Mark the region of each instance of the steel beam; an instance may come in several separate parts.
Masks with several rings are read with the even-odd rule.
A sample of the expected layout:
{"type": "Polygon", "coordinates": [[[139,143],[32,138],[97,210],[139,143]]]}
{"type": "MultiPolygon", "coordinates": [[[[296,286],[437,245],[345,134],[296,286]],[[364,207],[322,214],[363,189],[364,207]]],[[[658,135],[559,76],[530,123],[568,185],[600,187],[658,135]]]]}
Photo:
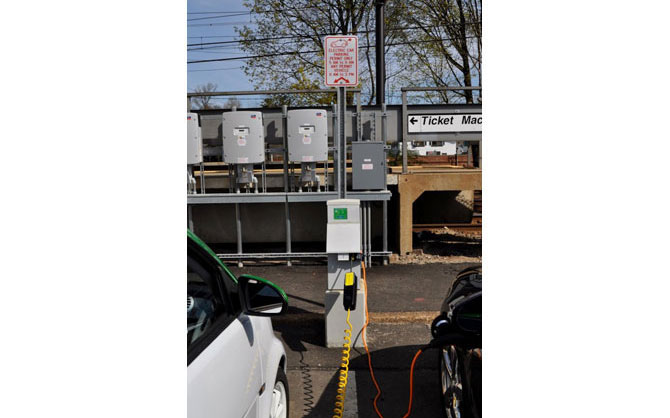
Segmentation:
{"type": "MultiPolygon", "coordinates": [[[[338,89],[310,89],[292,90],[263,90],[241,91],[232,91],[210,92],[193,92],[187,93],[187,98],[196,97],[221,96],[232,96],[255,95],[266,95],[289,94],[299,94],[322,93],[329,93],[336,94],[338,89]]],[[[360,92],[362,89],[349,89],[350,92],[360,92]]]]}
{"type": "Polygon", "coordinates": [[[407,132],[406,119],[408,113],[407,106],[407,94],[404,90],[401,92],[402,100],[401,125],[401,130],[400,134],[402,139],[402,173],[406,175],[408,171],[407,166],[408,165],[407,161],[407,137],[406,130],[407,132]]]}
{"type": "Polygon", "coordinates": [[[482,90],[482,88],[477,86],[446,86],[440,87],[434,86],[436,87],[401,87],[401,92],[412,91],[449,91],[470,90],[482,90]]]}
{"type": "MultiPolygon", "coordinates": [[[[187,205],[208,204],[225,204],[248,203],[317,202],[325,201],[338,198],[338,193],[333,191],[326,192],[290,192],[286,193],[280,192],[258,193],[221,193],[201,195],[187,195],[187,205]]],[[[391,197],[391,191],[360,191],[348,193],[349,198],[356,199],[363,201],[388,201],[391,197]]]]}

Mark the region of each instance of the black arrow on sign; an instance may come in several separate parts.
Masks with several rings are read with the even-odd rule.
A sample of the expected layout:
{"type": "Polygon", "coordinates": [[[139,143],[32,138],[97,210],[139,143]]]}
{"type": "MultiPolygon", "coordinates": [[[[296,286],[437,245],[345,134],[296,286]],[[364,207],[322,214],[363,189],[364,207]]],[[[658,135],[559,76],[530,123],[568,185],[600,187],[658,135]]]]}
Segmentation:
{"type": "Polygon", "coordinates": [[[413,117],[409,120],[412,125],[416,124],[415,123],[416,121],[417,123],[418,119],[416,119],[413,117]]]}

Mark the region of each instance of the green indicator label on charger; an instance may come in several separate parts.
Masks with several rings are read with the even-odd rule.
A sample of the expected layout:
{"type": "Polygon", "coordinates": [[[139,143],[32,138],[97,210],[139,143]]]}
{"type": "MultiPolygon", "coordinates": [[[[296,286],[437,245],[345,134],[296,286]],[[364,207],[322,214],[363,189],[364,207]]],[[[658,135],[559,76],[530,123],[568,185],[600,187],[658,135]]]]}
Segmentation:
{"type": "Polygon", "coordinates": [[[334,212],[333,215],[334,219],[339,220],[346,220],[347,218],[347,208],[334,208],[334,212]]]}

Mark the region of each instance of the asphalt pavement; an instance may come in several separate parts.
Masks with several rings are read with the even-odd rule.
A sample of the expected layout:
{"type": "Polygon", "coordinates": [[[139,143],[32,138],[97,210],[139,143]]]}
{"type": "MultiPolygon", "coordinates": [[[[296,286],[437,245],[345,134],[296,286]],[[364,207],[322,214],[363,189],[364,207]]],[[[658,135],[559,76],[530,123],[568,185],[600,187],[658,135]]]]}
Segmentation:
{"type": "MultiPolygon", "coordinates": [[[[457,272],[474,264],[436,264],[375,266],[367,270],[370,323],[367,334],[374,374],[382,392],[377,404],[384,418],[402,417],[407,411],[409,399],[409,370],[412,359],[419,348],[430,341],[430,323],[436,314],[457,272]]],[[[325,262],[287,266],[285,264],[230,266],[236,275],[247,273],[266,278],[281,286],[289,296],[289,310],[287,314],[273,318],[274,333],[281,339],[286,349],[290,399],[289,418],[308,417],[313,418],[332,417],[337,385],[341,354],[341,349],[325,348],[324,295],[327,279],[327,269],[325,262]]],[[[436,350],[428,350],[420,356],[415,366],[412,417],[441,417],[441,406],[437,354],[436,350]]],[[[378,417],[373,408],[373,401],[377,393],[369,372],[367,355],[363,349],[352,349],[344,417],[378,417]]]]}

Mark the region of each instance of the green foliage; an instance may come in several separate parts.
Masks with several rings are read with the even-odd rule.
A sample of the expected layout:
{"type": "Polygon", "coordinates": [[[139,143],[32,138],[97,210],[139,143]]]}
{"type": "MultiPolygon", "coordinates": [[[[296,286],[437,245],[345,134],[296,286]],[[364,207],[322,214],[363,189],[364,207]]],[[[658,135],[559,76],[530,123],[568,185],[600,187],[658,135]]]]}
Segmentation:
{"type": "MultiPolygon", "coordinates": [[[[359,68],[363,102],[372,103],[375,93],[375,2],[370,0],[249,0],[244,3],[253,12],[250,24],[235,28],[241,41],[240,47],[247,55],[256,57],[245,61],[244,70],[257,89],[302,89],[327,88],[323,83],[324,59],[323,41],[326,35],[349,33],[359,35],[359,68]]],[[[456,85],[475,86],[481,84],[481,0],[387,0],[385,10],[386,77],[387,99],[392,94],[397,100],[401,86],[452,86],[456,85]]],[[[333,95],[273,96],[263,102],[264,106],[290,105],[295,106],[326,105],[335,101],[333,95]]],[[[425,93],[423,99],[433,102],[447,102],[465,99],[468,103],[477,100],[469,93],[457,92],[453,93],[425,93]]]]}
{"type": "MultiPolygon", "coordinates": [[[[285,105],[292,107],[304,106],[303,107],[318,105],[330,105],[335,103],[335,95],[327,93],[316,93],[312,94],[297,94],[275,95],[267,97],[262,103],[262,107],[270,108],[285,105]]],[[[297,80],[288,86],[282,88],[297,90],[311,90],[324,88],[318,82],[308,77],[303,67],[299,67],[297,75],[297,80]]]]}

